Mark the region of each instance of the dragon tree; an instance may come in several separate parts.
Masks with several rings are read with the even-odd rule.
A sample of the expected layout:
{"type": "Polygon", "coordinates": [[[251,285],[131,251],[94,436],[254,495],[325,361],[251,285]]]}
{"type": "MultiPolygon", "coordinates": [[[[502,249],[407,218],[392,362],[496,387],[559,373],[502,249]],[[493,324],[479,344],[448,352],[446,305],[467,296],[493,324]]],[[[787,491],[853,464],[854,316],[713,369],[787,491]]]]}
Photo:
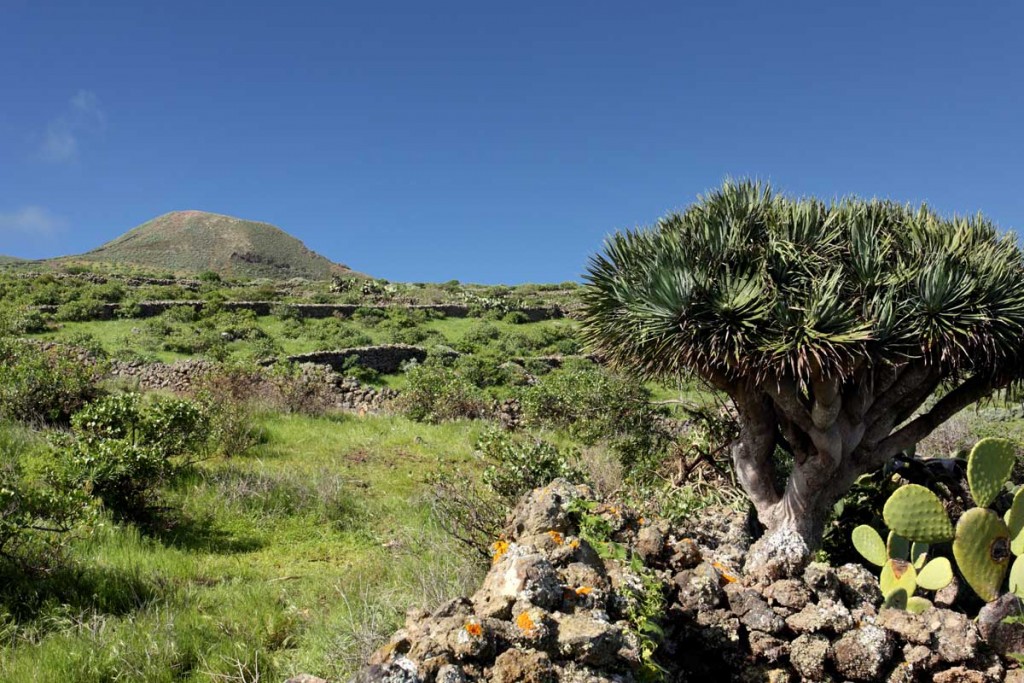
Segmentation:
{"type": "Polygon", "coordinates": [[[747,561],[802,562],[819,543],[830,509],[860,475],[872,471],[911,447],[960,410],[1024,378],[1024,257],[1013,234],[1002,235],[985,217],[943,218],[925,206],[917,208],[887,201],[794,199],[775,194],[765,183],[729,181],[682,212],[670,214],[650,228],[619,232],[608,239],[602,253],[592,257],[586,276],[583,329],[587,343],[608,361],[650,379],[692,374],[727,394],[734,403],[740,430],[730,449],[737,479],[750,498],[766,531],[747,561]],[[792,456],[792,471],[783,484],[776,471],[777,448],[792,456]]]}

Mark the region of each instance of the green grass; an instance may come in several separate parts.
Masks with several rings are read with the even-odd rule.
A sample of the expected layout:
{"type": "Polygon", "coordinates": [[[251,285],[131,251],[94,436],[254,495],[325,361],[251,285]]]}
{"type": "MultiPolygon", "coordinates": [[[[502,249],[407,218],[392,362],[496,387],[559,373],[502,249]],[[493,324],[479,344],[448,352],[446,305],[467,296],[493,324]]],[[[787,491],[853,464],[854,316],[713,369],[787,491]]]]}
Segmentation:
{"type": "Polygon", "coordinates": [[[44,580],[27,583],[37,615],[0,621],[0,680],[64,681],[229,681],[280,680],[301,670],[333,679],[343,678],[400,623],[406,607],[429,606],[467,590],[480,572],[438,527],[431,514],[425,477],[441,462],[468,461],[480,424],[417,425],[400,418],[317,418],[274,415],[261,419],[269,440],[248,457],[206,462],[197,472],[177,482],[165,497],[175,523],[158,533],[145,534],[133,527],[105,523],[70,543],[70,567],[44,580]]]}

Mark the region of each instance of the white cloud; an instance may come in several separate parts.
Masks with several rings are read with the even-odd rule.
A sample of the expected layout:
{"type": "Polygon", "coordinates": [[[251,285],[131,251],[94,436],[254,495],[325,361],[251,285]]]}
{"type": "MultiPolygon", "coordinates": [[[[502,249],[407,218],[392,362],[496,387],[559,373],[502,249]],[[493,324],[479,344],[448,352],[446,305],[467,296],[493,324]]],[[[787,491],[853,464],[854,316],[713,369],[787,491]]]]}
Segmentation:
{"type": "Polygon", "coordinates": [[[39,236],[50,236],[58,232],[66,226],[66,221],[48,211],[44,208],[36,206],[25,206],[15,211],[6,213],[0,213],[0,235],[7,234],[21,234],[39,236]]]}
{"type": "Polygon", "coordinates": [[[79,138],[83,135],[96,133],[104,127],[106,120],[105,114],[95,93],[87,90],[79,90],[69,101],[67,109],[48,124],[40,148],[40,153],[43,159],[56,163],[69,161],[77,158],[79,150],[79,138]]]}

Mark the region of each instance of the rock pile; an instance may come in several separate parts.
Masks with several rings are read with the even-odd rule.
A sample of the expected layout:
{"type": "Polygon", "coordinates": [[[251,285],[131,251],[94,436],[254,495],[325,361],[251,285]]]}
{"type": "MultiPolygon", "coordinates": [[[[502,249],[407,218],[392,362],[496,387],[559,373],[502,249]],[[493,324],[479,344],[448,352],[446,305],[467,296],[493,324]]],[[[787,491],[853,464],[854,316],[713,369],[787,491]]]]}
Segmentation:
{"type": "Polygon", "coordinates": [[[581,537],[581,518],[570,501],[591,498],[590,490],[559,481],[527,495],[511,515],[505,538],[495,544],[494,564],[473,597],[454,600],[431,612],[411,611],[403,628],[377,653],[351,683],[459,683],[473,681],[553,683],[562,681],[602,683],[640,681],[657,665],[668,681],[926,681],[951,682],[1024,681],[1016,660],[999,656],[966,615],[938,606],[917,616],[900,610],[879,610],[881,599],[876,576],[860,565],[831,566],[813,562],[798,576],[767,581],[740,573],[751,541],[745,520],[728,513],[705,514],[686,528],[642,519],[609,505],[591,506],[589,529],[604,528],[613,545],[591,544],[581,537]],[[648,655],[649,632],[640,628],[638,603],[653,580],[665,599],[660,616],[662,637],[652,660],[648,655]],[[602,556],[596,550],[611,547],[626,551],[602,556]]]}
{"type": "Polygon", "coordinates": [[[217,368],[215,363],[201,359],[188,359],[169,364],[158,362],[149,363],[138,360],[124,361],[115,359],[110,362],[110,372],[114,376],[135,381],[142,390],[167,390],[182,394],[187,394],[197,390],[205,377],[217,368]]]}

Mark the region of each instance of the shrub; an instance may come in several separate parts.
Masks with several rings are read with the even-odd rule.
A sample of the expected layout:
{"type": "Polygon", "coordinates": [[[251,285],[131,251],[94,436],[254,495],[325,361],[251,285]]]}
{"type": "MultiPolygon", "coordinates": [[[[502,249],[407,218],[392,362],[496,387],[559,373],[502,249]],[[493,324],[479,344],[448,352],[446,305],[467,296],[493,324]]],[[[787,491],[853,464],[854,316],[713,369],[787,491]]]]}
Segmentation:
{"type": "Polygon", "coordinates": [[[81,360],[55,347],[45,351],[33,344],[0,338],[0,415],[27,422],[43,422],[53,424],[66,424],[72,414],[99,394],[98,381],[106,373],[106,364],[99,360],[81,360]]]}
{"type": "Polygon", "coordinates": [[[59,543],[59,536],[72,528],[81,516],[85,508],[83,497],[72,492],[55,489],[26,475],[24,461],[32,455],[33,445],[23,428],[0,422],[0,557],[21,563],[35,557],[51,557],[59,543]]]}
{"type": "Polygon", "coordinates": [[[426,422],[438,422],[463,418],[479,418],[485,413],[488,402],[483,392],[456,369],[435,358],[429,358],[423,364],[413,363],[406,370],[408,386],[398,399],[400,407],[410,419],[426,422]]]}
{"type": "Polygon", "coordinates": [[[511,507],[520,496],[557,478],[565,478],[575,483],[583,483],[584,475],[578,464],[580,457],[579,451],[562,451],[551,443],[538,439],[523,439],[514,437],[507,432],[491,428],[480,438],[476,447],[489,463],[482,475],[483,483],[511,507]]]}
{"type": "Polygon", "coordinates": [[[55,315],[56,318],[61,321],[86,321],[99,319],[104,315],[104,302],[97,299],[87,298],[67,302],[59,306],[55,315]]]}
{"type": "Polygon", "coordinates": [[[670,438],[658,427],[660,413],[649,403],[650,393],[641,385],[587,361],[573,361],[541,378],[536,384],[521,391],[521,401],[525,420],[535,425],[564,429],[572,436],[587,445],[606,440],[619,452],[624,464],[630,466],[661,455],[670,438]]]}
{"type": "Polygon", "coordinates": [[[24,307],[11,307],[5,306],[0,309],[0,336],[12,335],[17,336],[36,333],[46,331],[50,326],[48,317],[34,308],[24,307]]]}
{"type": "Polygon", "coordinates": [[[118,518],[138,520],[152,508],[155,489],[179,469],[206,454],[211,423],[208,413],[198,404],[188,400],[160,398],[146,406],[140,394],[126,393],[97,400],[73,415],[71,434],[55,437],[55,445],[63,453],[55,477],[65,488],[84,490],[96,497],[118,518]]]}

